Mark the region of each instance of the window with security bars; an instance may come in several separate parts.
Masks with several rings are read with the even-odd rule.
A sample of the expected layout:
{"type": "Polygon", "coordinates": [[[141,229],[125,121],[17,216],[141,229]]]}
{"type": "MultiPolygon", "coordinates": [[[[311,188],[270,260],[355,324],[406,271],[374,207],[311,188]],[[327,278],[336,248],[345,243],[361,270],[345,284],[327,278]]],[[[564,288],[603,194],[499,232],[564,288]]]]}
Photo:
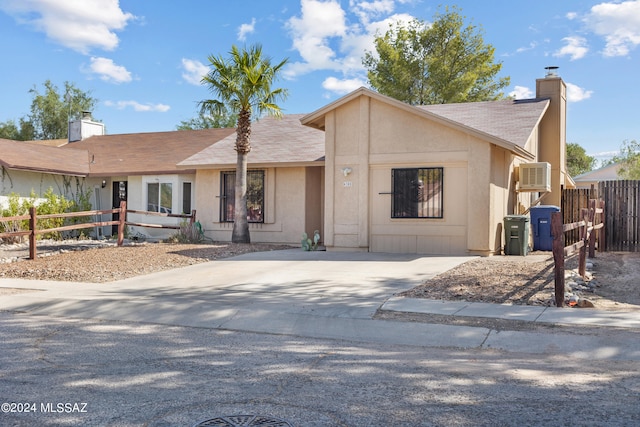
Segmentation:
{"type": "MultiPolygon", "coordinates": [[[[247,173],[247,218],[249,223],[260,223],[264,222],[264,171],[260,170],[249,170],[247,173]]],[[[221,177],[221,210],[220,217],[222,222],[234,222],[235,198],[235,172],[222,172],[221,177]]]]}
{"type": "Polygon", "coordinates": [[[443,168],[416,168],[392,169],[392,218],[443,218],[443,168]]]}

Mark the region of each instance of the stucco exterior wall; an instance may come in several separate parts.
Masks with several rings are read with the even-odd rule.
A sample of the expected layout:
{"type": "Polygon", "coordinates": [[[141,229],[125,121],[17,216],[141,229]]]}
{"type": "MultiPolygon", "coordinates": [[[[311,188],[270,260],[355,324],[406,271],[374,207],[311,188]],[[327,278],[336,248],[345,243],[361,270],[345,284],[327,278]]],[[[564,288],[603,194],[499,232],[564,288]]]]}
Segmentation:
{"type": "Polygon", "coordinates": [[[476,253],[486,255],[500,251],[500,224],[507,209],[511,176],[509,165],[512,157],[501,149],[493,149],[490,144],[444,124],[415,115],[391,105],[363,96],[329,111],[325,118],[326,154],[325,169],[326,200],[325,215],[325,242],[329,250],[367,250],[375,252],[396,252],[430,254],[461,254],[476,253]],[[443,167],[443,218],[392,218],[392,169],[411,167],[443,167]]]}
{"type": "Polygon", "coordinates": [[[550,105],[540,124],[540,130],[539,161],[551,163],[551,192],[544,196],[541,204],[561,206],[561,189],[567,179],[566,164],[566,86],[560,77],[548,77],[536,80],[536,96],[540,98],[550,98],[550,105]]]}
{"type": "Polygon", "coordinates": [[[51,188],[55,194],[62,195],[69,199],[74,199],[79,192],[85,192],[92,187],[92,182],[96,182],[87,178],[18,170],[9,170],[1,167],[0,174],[0,197],[5,197],[13,193],[17,194],[21,197],[29,197],[33,191],[37,197],[41,197],[51,188]]]}
{"type": "MultiPolygon", "coordinates": [[[[322,237],[322,208],[323,200],[321,167],[299,167],[267,168],[257,168],[265,171],[265,213],[264,223],[249,223],[251,242],[278,243],[299,245],[304,231],[312,236],[314,231],[319,229],[322,237]]],[[[206,236],[216,241],[230,241],[233,223],[220,221],[220,175],[223,169],[200,169],[196,174],[195,197],[197,216],[203,227],[206,236]]],[[[230,171],[235,169],[224,169],[230,171]]]]}

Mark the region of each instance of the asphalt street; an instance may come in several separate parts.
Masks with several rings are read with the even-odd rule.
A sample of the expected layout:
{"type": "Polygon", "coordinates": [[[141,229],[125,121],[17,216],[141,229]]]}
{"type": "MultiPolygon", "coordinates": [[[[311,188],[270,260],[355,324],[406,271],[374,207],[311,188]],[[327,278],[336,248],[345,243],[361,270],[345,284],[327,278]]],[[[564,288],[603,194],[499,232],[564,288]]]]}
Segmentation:
{"type": "MultiPolygon", "coordinates": [[[[562,312],[550,312],[543,327],[530,330],[504,329],[373,319],[378,308],[421,311],[394,298],[393,294],[466,260],[462,258],[313,254],[285,251],[279,254],[254,254],[108,284],[77,284],[1,279],[0,287],[26,291],[0,297],[0,397],[2,426],[193,426],[197,425],[394,426],[521,426],[525,425],[640,426],[640,353],[636,318],[587,315],[582,319],[569,318],[562,312]]],[[[544,319],[544,313],[508,311],[503,306],[466,308],[479,315],[535,320],[544,319]]]]}

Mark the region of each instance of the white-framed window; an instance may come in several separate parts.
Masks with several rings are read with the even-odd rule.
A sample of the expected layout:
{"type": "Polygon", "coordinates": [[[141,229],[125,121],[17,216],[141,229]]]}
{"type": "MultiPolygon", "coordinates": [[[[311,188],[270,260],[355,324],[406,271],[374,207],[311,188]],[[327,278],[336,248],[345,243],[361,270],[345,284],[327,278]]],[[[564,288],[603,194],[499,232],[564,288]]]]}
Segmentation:
{"type": "Polygon", "coordinates": [[[168,213],[172,213],[172,191],[173,193],[172,183],[162,183],[154,182],[156,183],[149,182],[147,185],[147,210],[153,212],[168,213]]]}

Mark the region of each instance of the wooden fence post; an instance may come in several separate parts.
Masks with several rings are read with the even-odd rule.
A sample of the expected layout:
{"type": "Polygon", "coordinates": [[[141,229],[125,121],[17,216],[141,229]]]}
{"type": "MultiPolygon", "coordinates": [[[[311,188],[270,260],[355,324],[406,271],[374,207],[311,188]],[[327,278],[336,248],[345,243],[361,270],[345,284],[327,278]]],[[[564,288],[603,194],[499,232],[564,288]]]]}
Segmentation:
{"type": "MultiPolygon", "coordinates": [[[[590,234],[588,245],[589,251],[589,255],[588,255],[591,259],[595,258],[595,252],[596,234],[597,232],[594,228],[590,234]]],[[[589,221],[595,228],[596,212],[597,205],[595,199],[591,199],[589,206],[589,221]]]]}
{"type": "Polygon", "coordinates": [[[193,226],[196,221],[196,209],[192,210],[190,220],[190,225],[193,226]]]}
{"type": "Polygon", "coordinates": [[[565,287],[564,278],[564,241],[563,220],[561,212],[553,212],[551,218],[551,232],[553,237],[552,250],[554,259],[555,289],[555,301],[557,307],[564,307],[564,291],[565,287]]]}
{"type": "MultiPolygon", "coordinates": [[[[602,252],[607,251],[606,238],[606,226],[598,230],[598,250],[602,252]]],[[[605,201],[600,199],[599,204],[599,208],[602,209],[601,217],[601,221],[604,225],[606,219],[605,212],[605,201]]]]}
{"type": "Polygon", "coordinates": [[[122,246],[124,241],[124,236],[126,217],[126,201],[122,200],[120,203],[119,222],[118,227],[118,231],[117,246],[122,246]]]}
{"type": "Polygon", "coordinates": [[[36,208],[32,206],[29,209],[29,213],[30,217],[29,222],[30,233],[29,236],[29,259],[34,260],[37,256],[36,233],[37,218],[36,217],[36,208]]]}
{"type": "Polygon", "coordinates": [[[589,209],[583,208],[581,212],[582,221],[584,222],[584,226],[580,228],[580,241],[583,242],[583,246],[579,250],[579,259],[578,272],[581,277],[585,278],[586,268],[586,263],[587,245],[589,241],[588,231],[589,219],[589,209]]]}

